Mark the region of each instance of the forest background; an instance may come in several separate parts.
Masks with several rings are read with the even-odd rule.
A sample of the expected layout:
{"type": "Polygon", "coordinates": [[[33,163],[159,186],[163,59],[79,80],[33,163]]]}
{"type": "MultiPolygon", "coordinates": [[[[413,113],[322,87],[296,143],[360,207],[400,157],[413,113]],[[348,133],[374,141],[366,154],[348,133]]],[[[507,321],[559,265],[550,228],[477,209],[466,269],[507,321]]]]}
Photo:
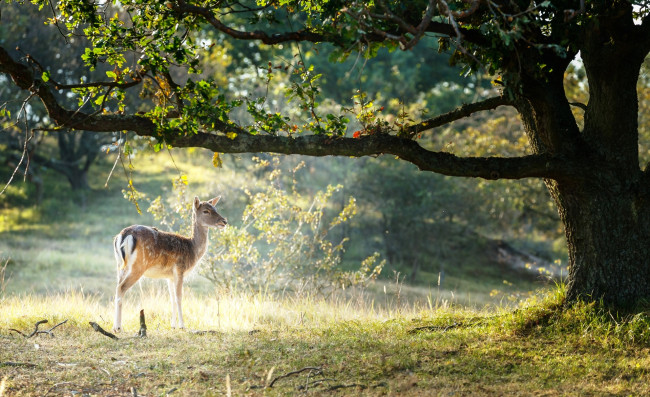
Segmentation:
{"type": "MultiPolygon", "coordinates": [[[[20,253],[21,241],[42,229],[53,229],[51,236],[76,238],[93,224],[91,214],[106,213],[97,237],[104,242],[129,223],[156,224],[170,230],[183,231],[183,222],[169,218],[174,209],[187,212],[190,195],[222,194],[223,213],[237,226],[247,205],[256,204],[255,194],[271,195],[270,185],[287,195],[292,204],[306,211],[316,193],[333,188],[323,204],[323,216],[331,218],[352,202],[354,215],[330,232],[328,238],[336,245],[346,239],[336,254],[342,270],[358,269],[364,258],[377,254],[375,266],[385,260],[380,278],[448,292],[464,303],[472,300],[478,304],[525,296],[546,283],[550,275],[559,276],[567,260],[563,232],[555,209],[540,180],[488,181],[452,178],[418,171],[416,167],[386,156],[358,159],[227,155],[217,155],[198,149],[172,149],[158,152],[150,140],[117,134],[77,133],[37,130],[48,121],[43,109],[29,108],[29,124],[37,128],[35,136],[27,136],[15,119],[22,104],[15,88],[6,83],[2,88],[4,123],[0,163],[4,182],[10,181],[0,199],[2,210],[3,253],[10,290],[21,291],[31,288],[19,281],[33,272],[32,247],[20,253]],[[29,151],[29,162],[21,160],[25,146],[29,151]]],[[[291,62],[298,57],[323,76],[318,83],[328,106],[352,110],[363,106],[367,113],[380,113],[397,122],[427,117],[423,109],[440,114],[495,91],[489,76],[467,76],[434,51],[392,52],[382,49],[374,58],[357,57],[333,64],[307,46],[288,45],[283,49],[251,43],[230,43],[217,33],[207,32],[204,40],[211,43],[202,54],[210,68],[203,72],[243,97],[265,95],[272,107],[286,112],[286,88],[291,85],[291,62]],[[273,67],[272,86],[265,71],[273,67]]],[[[498,109],[496,116],[479,114],[470,119],[437,130],[423,138],[427,145],[460,155],[507,155],[521,152],[526,142],[515,111],[498,109]]],[[[3,45],[12,40],[10,47],[29,48],[29,55],[49,64],[49,45],[61,37],[54,27],[33,23],[40,18],[34,6],[31,15],[8,6],[2,12],[13,24],[2,24],[3,45]]],[[[218,238],[204,276],[216,268],[237,269],[212,278],[244,280],[256,277],[244,270],[251,257],[223,260],[224,247],[231,238],[244,245],[243,229],[218,238]]],[[[62,67],[51,78],[65,82],[67,70],[82,67],[83,42],[64,44],[56,55],[62,67]]],[[[574,99],[585,100],[584,72],[577,63],[567,74],[574,99]]],[[[137,108],[139,101],[155,99],[155,87],[147,86],[129,104],[137,108]]],[[[104,254],[94,260],[110,270],[110,244],[105,244],[104,254]]],[[[279,203],[264,210],[282,217],[279,203]]],[[[436,47],[436,41],[422,40],[421,46],[436,47]]],[[[54,269],[73,265],[60,264],[40,265],[54,269]]],[[[54,287],[30,285],[38,292],[54,287]]],[[[98,77],[112,72],[97,68],[98,77]]],[[[358,129],[363,127],[364,119],[358,116],[358,129]]],[[[268,232],[257,227],[253,234],[268,232]]],[[[640,80],[639,91],[644,92],[644,82],[640,80]]],[[[69,287],[68,281],[54,285],[69,287]]]]}

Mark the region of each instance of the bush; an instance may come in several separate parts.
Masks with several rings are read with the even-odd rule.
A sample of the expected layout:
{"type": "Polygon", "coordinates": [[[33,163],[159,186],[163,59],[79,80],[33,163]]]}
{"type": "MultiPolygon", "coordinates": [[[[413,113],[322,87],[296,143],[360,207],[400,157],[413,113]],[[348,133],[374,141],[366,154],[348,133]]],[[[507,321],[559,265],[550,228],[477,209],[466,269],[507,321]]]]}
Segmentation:
{"type": "MultiPolygon", "coordinates": [[[[273,161],[274,170],[269,173],[265,189],[254,193],[245,188],[248,204],[243,212],[241,226],[230,225],[211,243],[199,269],[200,273],[220,289],[228,291],[239,290],[292,291],[327,296],[337,289],[345,289],[353,286],[364,287],[380,274],[384,262],[377,263],[380,254],[376,253],[362,261],[357,270],[343,270],[342,260],[348,237],[332,238],[332,230],[341,229],[356,213],[356,200],[351,196],[339,210],[333,210],[332,197],[343,188],[340,184],[312,194],[301,193],[294,176],[304,164],[299,164],[292,172],[293,178],[285,178],[276,157],[273,161]]],[[[160,197],[153,201],[149,208],[161,225],[169,228],[183,225],[183,230],[189,230],[191,201],[185,194],[186,180],[179,179],[174,185],[176,195],[171,205],[175,214],[168,210],[160,197]]],[[[270,167],[270,162],[257,159],[257,168],[270,167]]]]}

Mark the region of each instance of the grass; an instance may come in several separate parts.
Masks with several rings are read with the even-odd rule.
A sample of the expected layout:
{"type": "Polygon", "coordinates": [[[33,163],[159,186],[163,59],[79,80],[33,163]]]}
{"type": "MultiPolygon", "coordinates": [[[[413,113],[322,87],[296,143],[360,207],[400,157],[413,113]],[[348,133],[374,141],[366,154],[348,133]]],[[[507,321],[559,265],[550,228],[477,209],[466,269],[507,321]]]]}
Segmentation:
{"type": "Polygon", "coordinates": [[[645,314],[619,318],[594,304],[580,304],[568,310],[558,310],[562,292],[540,299],[532,299],[517,310],[469,310],[454,306],[391,308],[379,308],[369,302],[342,298],[332,300],[275,298],[261,294],[212,296],[189,294],[184,305],[188,329],[214,331],[206,334],[170,329],[167,297],[161,289],[147,289],[142,304],[146,309],[148,338],[130,337],[139,327],[133,298],[125,306],[125,335],[114,341],[92,330],[87,321],[96,321],[109,330],[111,307],[98,296],[72,291],[43,298],[34,294],[5,298],[0,307],[0,375],[5,395],[132,395],[133,387],[139,395],[258,395],[293,395],[303,392],[315,395],[645,395],[650,393],[649,317],[645,314]],[[50,326],[67,319],[67,323],[52,331],[57,336],[38,335],[29,339],[8,330],[12,328],[31,332],[39,319],[48,319],[50,326]]]}

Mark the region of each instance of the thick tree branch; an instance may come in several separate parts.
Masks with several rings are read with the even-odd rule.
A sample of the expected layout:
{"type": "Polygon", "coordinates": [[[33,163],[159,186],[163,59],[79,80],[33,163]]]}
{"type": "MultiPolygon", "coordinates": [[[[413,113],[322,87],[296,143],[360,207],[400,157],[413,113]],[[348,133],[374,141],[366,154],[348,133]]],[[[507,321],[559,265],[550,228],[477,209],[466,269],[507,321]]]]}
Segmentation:
{"type": "Polygon", "coordinates": [[[410,137],[414,136],[424,131],[445,125],[457,120],[468,117],[474,113],[481,111],[494,109],[500,106],[507,105],[511,105],[511,102],[503,96],[496,97],[491,97],[479,102],[464,105],[447,113],[423,121],[417,124],[414,124],[404,129],[404,132],[410,137]]]}
{"type": "Polygon", "coordinates": [[[464,41],[479,45],[485,45],[489,42],[484,35],[480,31],[475,29],[473,30],[464,28],[460,26],[456,28],[450,24],[441,22],[431,22],[427,27],[426,31],[430,33],[439,34],[446,36],[453,37],[457,37],[457,31],[460,32],[461,36],[464,41]]]}
{"type": "Polygon", "coordinates": [[[382,41],[381,38],[398,41],[403,50],[408,50],[415,46],[419,41],[425,32],[451,37],[455,38],[458,45],[465,41],[475,44],[486,44],[487,41],[480,31],[467,29],[459,26],[453,19],[453,13],[446,8],[450,23],[432,21],[433,12],[435,8],[434,1],[430,1],[423,18],[416,25],[409,21],[394,14],[383,4],[383,14],[379,13],[373,13],[368,10],[363,11],[359,13],[355,13],[347,9],[342,10],[358,22],[363,28],[373,32],[372,36],[364,35],[364,41],[382,41]],[[371,22],[365,22],[372,19],[393,22],[396,26],[393,31],[383,30],[373,27],[371,22]],[[407,33],[410,37],[406,37],[407,33]]]}
{"type": "Polygon", "coordinates": [[[182,136],[166,141],[175,147],[202,147],[217,152],[235,153],[256,152],[270,152],[284,154],[301,154],[313,156],[325,156],[330,155],[358,157],[385,154],[391,154],[414,164],[424,171],[430,171],[450,176],[475,177],[487,179],[520,179],[530,177],[538,177],[556,179],[561,178],[569,172],[567,164],[558,158],[543,154],[511,158],[489,157],[459,157],[449,153],[428,151],[415,141],[386,134],[379,134],[357,138],[332,138],[320,135],[307,135],[294,138],[264,135],[238,134],[234,140],[219,134],[204,133],[190,136],[182,136]]]}
{"type": "MultiPolygon", "coordinates": [[[[323,135],[306,135],[294,137],[251,134],[244,129],[231,123],[223,122],[214,126],[215,133],[206,132],[189,135],[180,130],[175,134],[165,134],[164,142],[176,147],[200,147],[223,153],[270,152],[282,154],[300,154],[314,156],[336,155],[358,157],[385,154],[390,154],[417,165],[420,169],[451,176],[476,177],[487,179],[516,179],[534,177],[557,179],[570,174],[572,169],[561,159],[544,154],[511,158],[459,157],[449,153],[428,151],[413,140],[386,134],[378,134],[357,138],[334,138],[323,135]],[[234,132],[236,136],[231,135],[226,137],[227,132],[234,132]]],[[[92,114],[64,109],[57,101],[50,87],[34,77],[29,67],[14,61],[4,49],[0,47],[0,72],[8,73],[17,85],[36,94],[42,101],[50,118],[60,126],[73,129],[101,132],[109,132],[129,130],[139,135],[160,138],[156,125],[149,119],[136,115],[92,114]]],[[[464,117],[480,110],[490,109],[508,103],[503,97],[497,97],[462,107],[445,115],[421,123],[413,127],[413,131],[420,131],[464,117]]]]}

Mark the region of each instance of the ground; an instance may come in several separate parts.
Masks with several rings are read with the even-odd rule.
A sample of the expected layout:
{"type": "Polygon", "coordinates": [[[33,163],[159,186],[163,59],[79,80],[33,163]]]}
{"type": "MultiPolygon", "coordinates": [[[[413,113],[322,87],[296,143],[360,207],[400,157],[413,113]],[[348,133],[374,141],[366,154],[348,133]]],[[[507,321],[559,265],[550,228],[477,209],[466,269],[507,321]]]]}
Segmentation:
{"type": "Polygon", "coordinates": [[[170,330],[165,295],[148,291],[142,305],[149,308],[147,338],[133,337],[139,327],[136,306],[125,306],[126,329],[116,341],[92,330],[87,321],[96,321],[109,330],[111,308],[82,293],[61,294],[45,299],[33,296],[7,299],[0,310],[0,374],[2,395],[123,395],[127,396],[182,395],[353,395],[647,395],[650,391],[650,360],[647,330],[648,321],[643,313],[615,321],[595,305],[583,305],[570,310],[561,310],[552,297],[515,310],[478,311],[444,306],[404,309],[392,311],[343,299],[337,301],[277,299],[261,296],[210,297],[191,295],[185,302],[189,330],[170,330]],[[41,317],[50,320],[38,329],[45,330],[65,320],[69,321],[52,330],[54,337],[40,333],[28,339],[11,328],[30,334],[41,317]]]}

